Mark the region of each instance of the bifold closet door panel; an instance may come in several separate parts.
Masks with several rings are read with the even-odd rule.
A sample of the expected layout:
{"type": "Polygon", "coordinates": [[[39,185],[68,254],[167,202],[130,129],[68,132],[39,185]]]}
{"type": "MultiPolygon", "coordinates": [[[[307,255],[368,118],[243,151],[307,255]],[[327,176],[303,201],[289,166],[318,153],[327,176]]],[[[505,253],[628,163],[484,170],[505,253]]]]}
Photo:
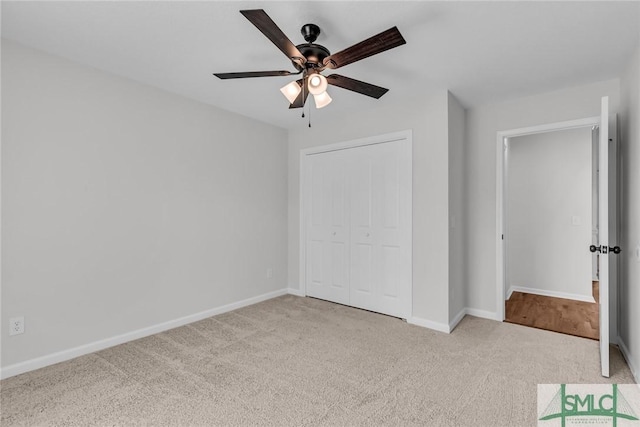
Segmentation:
{"type": "Polygon", "coordinates": [[[373,310],[375,303],[376,283],[374,261],[375,236],[371,236],[373,224],[373,204],[378,201],[374,199],[374,158],[371,147],[363,147],[358,150],[358,156],[351,159],[350,202],[350,237],[351,259],[350,303],[354,306],[373,310]]]}
{"type": "Polygon", "coordinates": [[[407,160],[407,154],[400,142],[372,145],[358,152],[352,159],[351,164],[350,194],[351,258],[350,305],[399,317],[408,317],[407,307],[410,300],[411,284],[410,267],[411,257],[410,238],[406,223],[411,221],[406,198],[412,196],[406,192],[406,182],[411,179],[410,173],[402,167],[407,160]]]}
{"type": "Polygon", "coordinates": [[[306,295],[407,319],[411,314],[411,143],[406,140],[392,141],[307,155],[303,163],[304,178],[302,195],[305,235],[304,258],[306,295]]]}
{"type": "Polygon", "coordinates": [[[349,305],[349,270],[350,260],[349,245],[348,184],[347,157],[343,151],[337,151],[310,156],[308,175],[310,193],[307,198],[309,205],[307,223],[306,257],[307,295],[349,305]]]}

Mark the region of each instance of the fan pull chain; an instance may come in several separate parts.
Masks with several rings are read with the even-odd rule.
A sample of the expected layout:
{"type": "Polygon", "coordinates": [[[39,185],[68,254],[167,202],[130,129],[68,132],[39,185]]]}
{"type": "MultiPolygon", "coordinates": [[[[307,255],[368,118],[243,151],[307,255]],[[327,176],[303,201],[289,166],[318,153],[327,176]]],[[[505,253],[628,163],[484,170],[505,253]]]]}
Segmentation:
{"type": "Polygon", "coordinates": [[[309,105],[309,109],[308,114],[309,116],[308,121],[309,119],[308,126],[310,129],[311,127],[311,105],[309,105]]]}
{"type": "Polygon", "coordinates": [[[305,79],[303,74],[302,92],[302,101],[303,99],[302,113],[301,117],[303,118],[305,117],[304,110],[305,103],[304,102],[305,98],[304,94],[305,84],[305,79]]]}

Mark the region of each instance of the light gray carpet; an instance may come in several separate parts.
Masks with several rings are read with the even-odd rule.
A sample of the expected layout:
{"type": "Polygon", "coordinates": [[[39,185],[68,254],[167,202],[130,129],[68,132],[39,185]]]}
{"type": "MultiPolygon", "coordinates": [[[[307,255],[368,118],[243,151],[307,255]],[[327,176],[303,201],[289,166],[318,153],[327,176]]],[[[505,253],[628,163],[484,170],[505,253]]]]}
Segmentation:
{"type": "Polygon", "coordinates": [[[9,379],[1,381],[1,425],[278,425],[334,425],[535,426],[537,383],[632,383],[631,373],[617,350],[611,349],[612,376],[608,381],[599,375],[598,345],[596,341],[467,316],[450,336],[405,323],[398,319],[309,298],[285,296],[275,299],[9,379]]]}

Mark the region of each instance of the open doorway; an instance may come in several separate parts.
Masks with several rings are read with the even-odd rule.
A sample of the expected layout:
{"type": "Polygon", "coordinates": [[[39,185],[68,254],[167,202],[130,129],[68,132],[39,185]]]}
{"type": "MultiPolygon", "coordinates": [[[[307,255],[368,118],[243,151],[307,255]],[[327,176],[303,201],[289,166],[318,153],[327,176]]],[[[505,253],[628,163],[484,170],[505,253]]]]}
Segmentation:
{"type": "Polygon", "coordinates": [[[595,157],[597,153],[597,140],[591,127],[579,127],[512,137],[505,140],[504,224],[505,236],[505,282],[506,288],[505,321],[593,339],[599,339],[598,283],[596,258],[587,249],[597,238],[597,184],[597,163],[595,157]]]}

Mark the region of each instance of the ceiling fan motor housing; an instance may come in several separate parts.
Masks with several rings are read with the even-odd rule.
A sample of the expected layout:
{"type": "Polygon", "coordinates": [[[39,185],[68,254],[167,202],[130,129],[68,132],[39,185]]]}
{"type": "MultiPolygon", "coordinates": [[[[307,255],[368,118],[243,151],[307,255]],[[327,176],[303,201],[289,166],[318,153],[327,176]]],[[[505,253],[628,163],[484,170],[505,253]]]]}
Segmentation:
{"type": "Polygon", "coordinates": [[[294,60],[292,60],[293,65],[300,71],[304,69],[314,69],[323,68],[323,60],[330,55],[330,51],[322,45],[314,44],[315,41],[321,32],[320,28],[317,25],[310,23],[301,26],[301,33],[307,42],[307,43],[295,46],[306,59],[306,63],[302,66],[294,60]]]}
{"type": "Polygon", "coordinates": [[[298,64],[296,61],[292,61],[293,65],[299,70],[303,70],[304,68],[311,69],[324,68],[323,60],[329,56],[330,56],[330,52],[328,49],[321,45],[309,43],[310,44],[300,44],[295,47],[303,54],[306,59],[306,63],[303,65],[298,64]]]}

